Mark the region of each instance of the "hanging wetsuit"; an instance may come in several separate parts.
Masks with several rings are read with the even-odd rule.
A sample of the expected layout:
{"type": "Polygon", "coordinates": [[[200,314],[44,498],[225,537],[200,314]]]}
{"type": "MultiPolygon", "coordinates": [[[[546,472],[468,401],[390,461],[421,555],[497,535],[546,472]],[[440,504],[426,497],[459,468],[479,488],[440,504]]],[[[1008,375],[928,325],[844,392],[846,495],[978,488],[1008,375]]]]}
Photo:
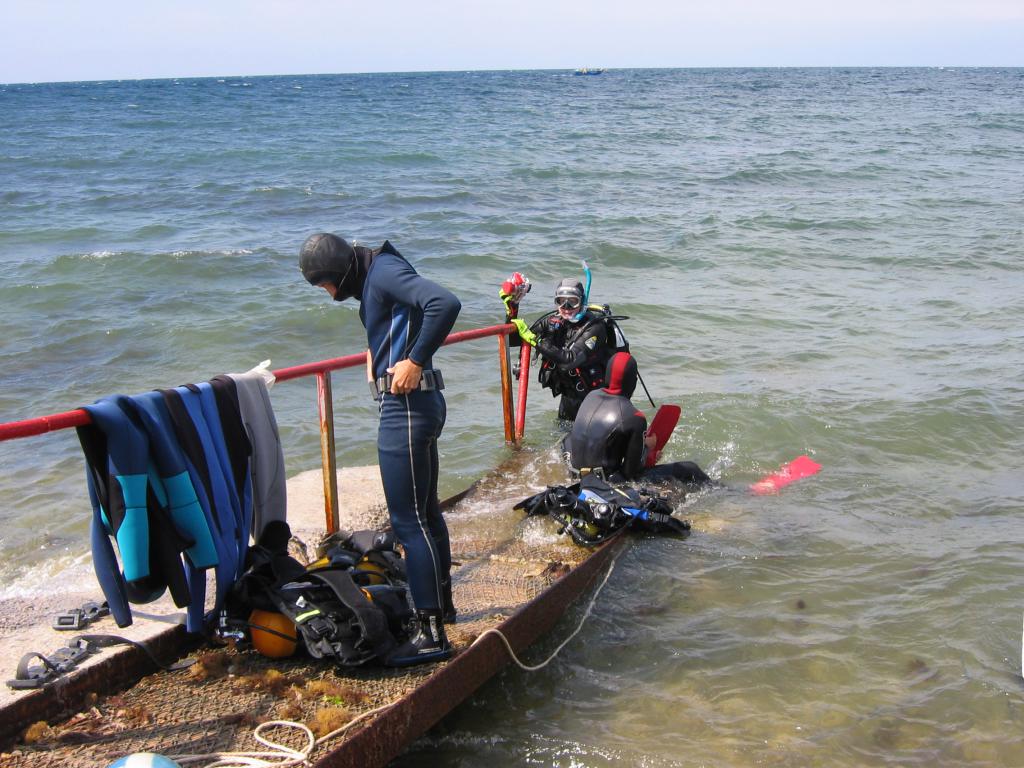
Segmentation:
{"type": "Polygon", "coordinates": [[[638,378],[636,360],[626,352],[618,352],[609,360],[606,373],[607,386],[587,394],[579,410],[571,432],[566,442],[573,467],[582,471],[601,469],[608,478],[615,481],[643,479],[648,480],[675,480],[688,484],[701,484],[710,482],[710,478],[693,462],[676,462],[644,469],[645,450],[644,439],[647,427],[646,417],[631,403],[630,397],[634,392],[638,378]]]}
{"type": "Polygon", "coordinates": [[[272,521],[287,521],[287,497],[285,465],[278,427],[270,399],[267,385],[262,375],[257,372],[251,371],[246,373],[215,377],[212,381],[216,388],[221,378],[233,383],[238,405],[240,419],[250,442],[252,452],[250,469],[251,475],[252,522],[251,531],[253,538],[258,540],[267,524],[272,521]]]}
{"type": "Polygon", "coordinates": [[[117,625],[126,627],[132,620],[128,603],[152,601],[168,588],[178,607],[190,606],[190,630],[198,629],[196,618],[201,618],[202,604],[193,612],[180,553],[185,552],[190,576],[218,563],[215,539],[177,443],[167,423],[144,395],[134,398],[115,396],[84,407],[93,422],[77,429],[87,461],[87,478],[94,509],[92,533],[94,568],[117,625]],[[108,536],[116,538],[121,559],[119,566],[108,536]]]}
{"type": "MultiPolygon", "coordinates": [[[[223,606],[230,588],[244,570],[244,558],[248,545],[247,508],[251,507],[242,469],[243,485],[240,491],[236,485],[233,466],[229,454],[248,451],[248,440],[239,427],[228,420],[226,429],[215,403],[211,384],[205,383],[163,390],[159,393],[182,450],[195,487],[214,531],[218,555],[216,574],[216,596],[213,607],[214,612],[223,606]]],[[[189,582],[194,604],[205,605],[206,578],[202,576],[189,582]]]]}
{"type": "Polygon", "coordinates": [[[561,395],[558,417],[565,420],[574,419],[587,393],[603,385],[606,364],[613,351],[610,346],[604,314],[599,311],[588,309],[577,322],[563,320],[557,313],[541,318],[532,328],[538,337],[536,348],[542,359],[538,380],[543,387],[550,388],[553,396],[561,395]]]}

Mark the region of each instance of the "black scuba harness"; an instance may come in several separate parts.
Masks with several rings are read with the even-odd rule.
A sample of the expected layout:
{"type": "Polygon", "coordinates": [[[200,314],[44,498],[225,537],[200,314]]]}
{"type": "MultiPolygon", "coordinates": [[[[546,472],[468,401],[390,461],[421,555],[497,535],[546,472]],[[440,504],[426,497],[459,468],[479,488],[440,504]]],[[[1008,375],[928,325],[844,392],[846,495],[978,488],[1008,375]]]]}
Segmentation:
{"type": "MultiPolygon", "coordinates": [[[[580,397],[604,384],[604,375],[607,361],[615,351],[628,351],[629,345],[616,321],[630,319],[626,316],[614,316],[607,305],[592,305],[586,309],[594,315],[588,321],[567,332],[560,346],[564,350],[570,348],[593,327],[598,324],[603,324],[606,334],[605,344],[598,349],[593,350],[581,366],[570,370],[561,368],[556,361],[543,358],[537,380],[542,387],[551,389],[553,396],[571,394],[580,397]]],[[[537,319],[530,329],[539,336],[544,336],[543,331],[557,311],[551,311],[537,319]]]]}
{"type": "MultiPolygon", "coordinates": [[[[249,568],[231,589],[222,628],[249,630],[248,616],[255,609],[281,613],[294,623],[307,652],[314,658],[328,658],[342,666],[357,666],[373,660],[384,661],[389,653],[405,636],[405,623],[413,615],[406,600],[404,564],[394,549],[394,535],[368,531],[349,535],[326,551],[322,558],[307,568],[279,548],[258,544],[250,549],[248,557],[249,568]]],[[[264,627],[253,628],[278,634],[264,627]]]]}
{"type": "Polygon", "coordinates": [[[611,485],[596,472],[592,472],[571,486],[550,486],[543,491],[517,503],[513,508],[525,510],[527,515],[547,514],[560,524],[559,534],[566,533],[578,544],[589,547],[602,543],[621,530],[630,527],[651,533],[687,536],[691,527],[689,522],[673,516],[673,509],[666,499],[647,490],[611,485]]]}

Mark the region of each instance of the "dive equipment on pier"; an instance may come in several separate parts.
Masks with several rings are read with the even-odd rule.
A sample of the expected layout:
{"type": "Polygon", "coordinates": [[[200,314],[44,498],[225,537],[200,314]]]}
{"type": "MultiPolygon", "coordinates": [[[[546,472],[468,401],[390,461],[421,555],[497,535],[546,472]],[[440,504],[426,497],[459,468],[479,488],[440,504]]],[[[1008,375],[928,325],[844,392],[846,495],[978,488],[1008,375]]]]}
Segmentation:
{"type": "Polygon", "coordinates": [[[288,554],[286,545],[292,534],[286,522],[271,523],[247,557],[249,568],[230,591],[225,626],[247,630],[254,647],[265,655],[277,657],[294,653],[287,641],[297,639],[310,657],[328,659],[340,666],[359,666],[372,661],[389,664],[389,654],[406,639],[406,625],[412,615],[406,600],[406,589],[398,580],[400,570],[386,554],[396,555],[393,536],[371,531],[358,532],[336,541],[321,558],[306,568],[288,554]]]}
{"type": "Polygon", "coordinates": [[[650,533],[688,536],[691,527],[689,522],[673,516],[673,509],[666,499],[643,488],[639,489],[609,484],[599,470],[584,474],[579,482],[569,486],[549,486],[546,490],[518,502],[513,508],[525,510],[527,515],[547,514],[561,526],[558,533],[567,533],[576,543],[589,547],[599,545],[622,528],[631,527],[650,533]]]}

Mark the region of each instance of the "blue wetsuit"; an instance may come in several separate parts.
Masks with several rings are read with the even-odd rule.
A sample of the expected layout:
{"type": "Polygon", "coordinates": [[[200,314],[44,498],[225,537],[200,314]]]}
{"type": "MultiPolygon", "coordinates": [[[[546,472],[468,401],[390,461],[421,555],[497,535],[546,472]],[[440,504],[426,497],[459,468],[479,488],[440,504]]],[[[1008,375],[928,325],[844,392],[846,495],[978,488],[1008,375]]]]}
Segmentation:
{"type": "MultiPolygon", "coordinates": [[[[437,439],[445,424],[446,406],[442,392],[417,390],[405,395],[382,394],[378,446],[381,474],[392,527],[405,550],[410,591],[416,610],[440,610],[443,604],[442,583],[450,577],[451,555],[447,528],[440,510],[437,492],[438,472],[437,439]]],[[[366,330],[375,378],[382,379],[395,364],[407,358],[426,369],[432,368],[432,356],[450,331],[462,305],[450,291],[422,277],[391,247],[372,257],[360,295],[360,317],[366,330]]]]}
{"type": "Polygon", "coordinates": [[[144,602],[159,596],[167,586],[178,607],[189,606],[189,631],[197,631],[202,627],[203,605],[190,599],[191,586],[204,577],[202,570],[218,564],[218,554],[208,516],[186,467],[184,456],[170,429],[168,417],[158,392],[135,397],[115,396],[85,407],[93,422],[77,429],[86,456],[89,491],[94,508],[91,537],[93,546],[94,566],[112,614],[120,627],[132,623],[128,602],[144,602]],[[124,571],[120,570],[107,534],[116,537],[124,571]],[[183,550],[187,557],[188,585],[180,554],[183,550]]]}
{"type": "MultiPolygon", "coordinates": [[[[161,395],[171,424],[181,446],[185,462],[214,537],[217,553],[215,609],[221,607],[230,587],[243,571],[244,554],[248,544],[248,530],[244,522],[244,484],[240,490],[234,481],[230,464],[225,454],[235,446],[244,451],[249,445],[244,433],[232,432],[230,443],[226,439],[217,409],[209,410],[204,400],[204,393],[214,394],[209,383],[189,385],[154,393],[161,395]]],[[[206,574],[198,574],[196,579],[189,579],[193,605],[203,606],[205,602],[206,574]]]]}

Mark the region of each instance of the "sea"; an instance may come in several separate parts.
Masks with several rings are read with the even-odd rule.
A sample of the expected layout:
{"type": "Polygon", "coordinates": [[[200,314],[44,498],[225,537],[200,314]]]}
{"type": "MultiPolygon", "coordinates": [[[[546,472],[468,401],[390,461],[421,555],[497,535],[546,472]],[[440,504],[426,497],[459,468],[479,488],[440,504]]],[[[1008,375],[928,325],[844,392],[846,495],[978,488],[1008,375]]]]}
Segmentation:
{"type": "MultiPolygon", "coordinates": [[[[311,232],[330,231],[373,247],[388,239],[424,274],[462,298],[457,331],[501,322],[500,282],[517,269],[533,283],[521,309],[530,319],[549,310],[557,280],[592,272],[591,301],[610,304],[628,338],[650,397],[638,391],[636,406],[676,402],[683,416],[664,457],[697,461],[722,487],[688,496],[678,512],[694,526],[689,539],[636,538],[625,550],[587,615],[588,594],[523,660],[536,665],[585,620],[578,635],[540,672],[508,667],[395,761],[397,766],[831,766],[1024,766],[1024,683],[1021,666],[1024,588],[1024,68],[617,69],[587,78],[563,70],[242,77],[0,85],[0,422],[60,413],[115,393],[131,394],[246,370],[268,359],[278,368],[360,352],[366,343],[355,304],[337,304],[304,282],[297,268],[298,247],[311,232]],[[770,496],[751,495],[748,484],[804,453],[823,470],[770,496]]],[[[72,429],[0,443],[0,599],[25,596],[65,574],[90,580],[84,459],[72,429]]],[[[441,496],[457,492],[501,464],[521,484],[542,487],[559,458],[556,401],[533,383],[522,450],[504,444],[496,341],[492,338],[444,348],[434,360],[447,380],[448,422],[441,440],[441,496]]],[[[289,474],[318,469],[319,447],[315,384],[302,378],[272,388],[289,474]]],[[[359,369],[333,375],[339,465],[373,464],[376,412],[359,369]]]]}

